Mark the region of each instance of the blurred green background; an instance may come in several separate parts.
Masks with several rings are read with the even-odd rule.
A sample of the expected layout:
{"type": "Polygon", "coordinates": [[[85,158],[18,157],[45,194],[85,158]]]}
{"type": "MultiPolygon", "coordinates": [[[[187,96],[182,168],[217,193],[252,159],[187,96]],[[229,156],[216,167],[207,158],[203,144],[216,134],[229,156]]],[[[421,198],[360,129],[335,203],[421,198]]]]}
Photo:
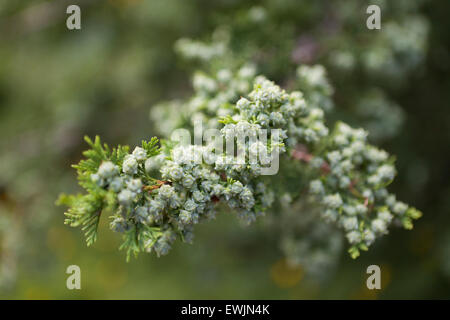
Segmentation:
{"type": "Polygon", "coordinates": [[[190,0],[27,1],[1,0],[0,5],[0,298],[5,299],[282,299],[339,299],[450,298],[450,54],[449,1],[348,1],[332,5],[327,1],[268,0],[264,1],[190,0]],[[120,237],[108,230],[107,221],[102,221],[98,242],[91,248],[86,247],[80,230],[64,226],[64,209],[54,204],[60,192],[80,192],[71,164],[78,162],[84,149],[83,135],[99,135],[110,144],[135,144],[160,133],[149,117],[152,105],[167,99],[188,97],[191,92],[190,73],[196,66],[179,58],[174,51],[174,42],[183,37],[207,40],[219,25],[232,29],[235,53],[258,50],[260,71],[283,84],[299,63],[321,63],[326,66],[336,91],[331,119],[342,119],[368,128],[373,135],[374,142],[397,156],[398,176],[392,187],[400,199],[421,209],[424,214],[412,231],[394,230],[355,261],[342,253],[338,266],[321,280],[307,276],[301,267],[292,268],[287,265],[276,243],[261,223],[245,228],[241,227],[232,214],[221,214],[214,222],[198,226],[194,245],[177,243],[170,255],[160,258],[145,254],[126,264],[124,253],[118,251],[120,237]],[[373,2],[382,5],[382,30],[367,30],[365,8],[373,2]],[[380,265],[382,270],[382,291],[366,290],[366,267],[372,264],[380,265]],[[71,31],[66,28],[66,8],[70,3],[81,6],[82,29],[71,31]],[[65,269],[72,264],[81,266],[82,290],[67,290],[65,269]],[[254,26],[262,7],[268,16],[263,24],[254,26]]]}

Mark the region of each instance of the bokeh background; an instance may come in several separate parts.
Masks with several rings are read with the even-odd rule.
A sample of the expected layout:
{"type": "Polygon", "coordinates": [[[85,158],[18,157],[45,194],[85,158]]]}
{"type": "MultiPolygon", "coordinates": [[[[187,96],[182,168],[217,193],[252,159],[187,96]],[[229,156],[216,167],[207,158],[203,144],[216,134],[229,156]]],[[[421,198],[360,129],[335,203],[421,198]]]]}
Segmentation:
{"type": "Polygon", "coordinates": [[[450,298],[450,26],[448,1],[374,1],[354,0],[346,2],[282,0],[251,1],[235,0],[174,0],[30,1],[2,0],[0,4],[0,298],[5,299],[293,299],[359,299],[450,298]],[[80,192],[71,164],[78,162],[84,149],[83,136],[99,134],[109,144],[135,144],[160,133],[158,124],[151,121],[152,106],[163,100],[189,97],[191,72],[198,66],[179,57],[173,47],[177,40],[185,37],[209,41],[216,28],[227,28],[232,36],[232,51],[243,59],[255,61],[261,72],[282,84],[287,82],[298,64],[324,63],[335,89],[335,107],[329,117],[368,128],[374,142],[397,156],[398,176],[392,187],[400,199],[419,208],[424,214],[412,231],[394,230],[355,261],[342,254],[337,265],[320,278],[307,276],[302,267],[290,267],[283,258],[277,243],[261,223],[242,228],[232,214],[222,213],[215,221],[198,227],[194,245],[178,243],[169,255],[161,258],[144,254],[126,264],[124,253],[118,251],[120,237],[108,230],[107,221],[101,221],[98,243],[87,249],[80,231],[64,225],[64,208],[54,205],[60,192],[80,192]],[[382,291],[366,290],[366,267],[372,264],[380,265],[382,270],[382,291]],[[375,31],[367,30],[365,9],[371,3],[382,7],[382,29],[375,31]],[[66,28],[66,9],[69,4],[79,4],[82,14],[82,30],[70,31],[66,28]],[[82,290],[67,290],[65,269],[72,264],[80,265],[82,275],[82,290]]]}

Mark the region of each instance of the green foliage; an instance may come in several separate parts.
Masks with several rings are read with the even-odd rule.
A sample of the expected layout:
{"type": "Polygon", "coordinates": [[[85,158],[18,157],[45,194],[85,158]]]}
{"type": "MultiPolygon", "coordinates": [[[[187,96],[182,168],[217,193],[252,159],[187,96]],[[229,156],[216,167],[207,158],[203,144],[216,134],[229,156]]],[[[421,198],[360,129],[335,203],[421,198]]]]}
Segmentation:
{"type": "Polygon", "coordinates": [[[158,140],[156,137],[152,137],[150,141],[147,141],[143,140],[141,144],[142,148],[147,152],[147,157],[152,157],[158,155],[160,151],[158,144],[159,141],[158,140]]]}
{"type": "MultiPolygon", "coordinates": [[[[106,195],[110,195],[109,207],[113,210],[111,229],[123,233],[124,241],[120,248],[126,250],[127,261],[142,251],[154,251],[158,256],[167,254],[177,237],[186,242],[192,240],[194,224],[215,218],[217,201],[229,206],[246,225],[268,211],[281,195],[300,202],[311,202],[322,209],[318,217],[344,231],[350,245],[349,254],[355,259],[378,238],[388,233],[388,226],[399,220],[407,230],[412,228],[412,220],[420,217],[420,212],[398,200],[385,189],[393,181],[395,174],[394,159],[388,153],[369,144],[366,130],[352,128],[343,122],[337,122],[331,134],[325,123],[323,108],[327,105],[314,103],[319,96],[325,102],[332,91],[323,69],[318,66],[308,67],[302,66],[297,73],[303,82],[324,84],[307,88],[305,93],[296,91],[289,93],[262,76],[253,78],[249,72],[244,86],[254,89],[237,100],[223,100],[207,113],[213,126],[215,121],[221,125],[219,139],[224,141],[231,137],[259,137],[264,130],[282,130],[280,135],[271,135],[269,143],[236,140],[238,152],[260,152],[259,163],[234,164],[224,152],[209,156],[213,163],[202,162],[210,149],[215,151],[214,145],[200,146],[177,145],[174,141],[166,141],[160,149],[155,138],[136,147],[131,155],[126,148],[119,147],[110,151],[107,145],[102,146],[98,137],[93,141],[86,139],[92,149],[83,153],[89,159],[81,161],[77,168],[81,183],[89,194],[64,201],[70,206],[68,223],[72,226],[82,225],[89,243],[95,242],[99,213],[104,207],[106,195]],[[261,156],[276,147],[281,155],[281,166],[294,162],[302,162],[306,165],[293,170],[294,175],[307,181],[308,198],[302,198],[296,187],[286,186],[283,195],[269,181],[279,179],[279,173],[263,182],[261,178],[262,167],[261,156]],[[227,107],[234,102],[235,108],[227,107]],[[227,112],[227,116],[218,116],[227,112]]],[[[198,109],[188,109],[186,114],[205,112],[204,107],[229,88],[239,87],[233,80],[243,81],[231,71],[223,69],[216,79],[203,74],[195,82],[198,109]],[[206,100],[198,104],[199,96],[206,100]]],[[[227,97],[237,97],[236,93],[228,92],[227,97]]],[[[280,224],[290,223],[278,217],[280,224]]]]}
{"type": "Polygon", "coordinates": [[[123,243],[120,245],[119,250],[126,250],[126,260],[128,263],[133,255],[136,258],[140,252],[146,251],[151,248],[162,235],[160,228],[151,227],[144,225],[133,225],[130,229],[125,232],[123,236],[123,243]]]}
{"type": "MultiPolygon", "coordinates": [[[[97,241],[97,232],[99,223],[102,213],[106,211],[115,212],[119,207],[116,193],[111,190],[106,190],[98,185],[91,177],[98,172],[101,165],[106,162],[110,162],[121,169],[126,156],[129,155],[129,147],[120,145],[112,149],[106,144],[102,144],[100,139],[97,135],[93,141],[86,135],[85,140],[91,148],[82,153],[87,158],[82,160],[77,164],[72,166],[77,170],[79,183],[87,192],[87,194],[69,195],[61,194],[57,202],[58,205],[64,205],[70,208],[65,213],[66,218],[64,223],[72,227],[80,227],[84,233],[88,247],[97,241]]],[[[136,255],[142,249],[142,245],[137,245],[137,238],[142,237],[149,238],[154,237],[153,229],[147,229],[143,228],[141,232],[135,231],[136,228],[126,232],[124,243],[120,248],[127,248],[127,261],[132,253],[136,255]]],[[[150,141],[142,141],[142,147],[145,151],[148,157],[156,156],[159,152],[158,139],[153,137],[150,141]]]]}
{"type": "Polygon", "coordinates": [[[77,227],[81,226],[81,229],[84,233],[86,240],[88,246],[92,245],[97,239],[97,230],[101,214],[104,208],[104,195],[102,191],[97,193],[92,193],[85,195],[61,195],[57,202],[58,205],[64,205],[70,207],[66,213],[65,211],[66,218],[64,223],[72,227],[77,227]]]}

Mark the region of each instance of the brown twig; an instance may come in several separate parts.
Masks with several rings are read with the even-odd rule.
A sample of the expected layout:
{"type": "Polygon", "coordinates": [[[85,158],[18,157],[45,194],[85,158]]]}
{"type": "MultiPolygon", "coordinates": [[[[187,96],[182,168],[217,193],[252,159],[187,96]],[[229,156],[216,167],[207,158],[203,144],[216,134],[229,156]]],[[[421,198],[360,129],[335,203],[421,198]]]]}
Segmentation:
{"type": "MultiPolygon", "coordinates": [[[[292,153],[292,157],[295,159],[302,161],[306,163],[310,163],[314,157],[308,150],[306,146],[302,144],[298,144],[292,153]]],[[[364,199],[364,205],[369,208],[369,200],[368,198],[363,196],[355,187],[356,183],[357,185],[357,180],[352,180],[348,188],[352,194],[358,197],[360,197],[364,199]]],[[[325,161],[324,161],[320,168],[322,172],[322,173],[326,175],[330,173],[331,171],[330,165],[325,161]]],[[[373,207],[373,204],[370,205],[373,207]]]]}
{"type": "Polygon", "coordinates": [[[150,192],[161,187],[162,185],[169,184],[170,186],[171,182],[169,181],[165,181],[157,180],[155,185],[147,186],[143,186],[143,190],[145,191],[149,191],[150,192]]]}
{"type": "MultiPolygon", "coordinates": [[[[293,150],[292,155],[293,158],[299,160],[309,163],[314,157],[311,153],[309,153],[306,147],[306,146],[302,145],[297,145],[296,149],[293,150]]],[[[320,168],[323,173],[326,174],[330,173],[331,170],[329,164],[325,161],[324,161],[320,168]]]]}

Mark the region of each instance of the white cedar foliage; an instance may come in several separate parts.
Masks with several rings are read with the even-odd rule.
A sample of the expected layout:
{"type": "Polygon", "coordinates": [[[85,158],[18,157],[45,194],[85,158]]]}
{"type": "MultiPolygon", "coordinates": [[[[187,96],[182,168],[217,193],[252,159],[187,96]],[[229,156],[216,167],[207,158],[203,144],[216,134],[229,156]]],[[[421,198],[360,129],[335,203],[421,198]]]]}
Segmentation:
{"type": "MultiPolygon", "coordinates": [[[[224,69],[211,76],[201,73],[196,74],[193,81],[195,93],[185,104],[170,103],[179,114],[156,112],[169,131],[179,126],[181,117],[193,123],[201,119],[208,127],[219,128],[223,137],[232,134],[258,135],[262,129],[281,129],[279,140],[266,144],[237,146],[251,150],[278,147],[280,154],[280,172],[273,176],[261,176],[261,163],[249,164],[229,164],[225,154],[213,154],[214,145],[196,146],[177,145],[174,141],[164,141],[160,148],[156,138],[137,147],[130,153],[129,148],[121,146],[111,150],[97,138],[93,141],[86,138],[92,149],[85,152],[86,159],[76,165],[81,186],[88,192],[83,195],[61,196],[60,203],[68,205],[66,224],[83,227],[88,246],[96,241],[98,222],[104,212],[109,214],[111,230],[124,234],[123,249],[127,249],[127,259],[141,251],[154,252],[159,256],[167,254],[176,238],[191,243],[195,225],[214,218],[219,205],[233,211],[247,225],[266,213],[274,216],[270,220],[285,219],[282,215],[278,216],[272,208],[282,205],[286,212],[297,203],[313,204],[324,224],[329,223],[342,230],[350,245],[349,253],[355,259],[362,250],[367,250],[376,238],[388,233],[388,227],[395,223],[411,230],[413,220],[422,216],[419,211],[399,201],[386,189],[396,174],[393,158],[384,151],[368,144],[366,130],[353,128],[340,121],[330,130],[325,123],[324,109],[332,105],[331,98],[332,90],[322,66],[301,66],[297,72],[298,84],[309,83],[302,91],[287,92],[262,76],[255,76],[255,69],[247,65],[235,71],[224,69]],[[292,168],[307,190],[290,185],[281,195],[276,183],[285,179],[285,167],[292,168]],[[208,158],[207,162],[197,163],[186,155],[208,158]]],[[[302,219],[302,212],[295,212],[289,219],[302,219]]]]}

